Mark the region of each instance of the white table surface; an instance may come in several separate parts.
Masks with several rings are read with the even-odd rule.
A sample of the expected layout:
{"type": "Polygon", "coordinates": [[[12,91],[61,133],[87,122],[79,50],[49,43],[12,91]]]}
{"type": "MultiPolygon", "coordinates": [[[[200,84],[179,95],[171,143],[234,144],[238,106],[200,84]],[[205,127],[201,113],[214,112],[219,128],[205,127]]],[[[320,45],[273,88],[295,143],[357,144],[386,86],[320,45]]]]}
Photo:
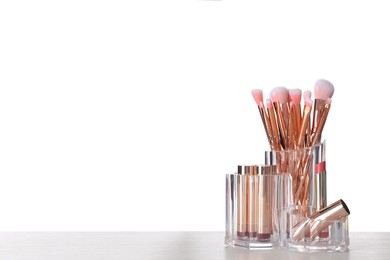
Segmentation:
{"type": "Polygon", "coordinates": [[[112,260],[123,259],[156,259],[160,260],[169,259],[183,260],[188,259],[237,259],[241,260],[248,259],[262,260],[267,259],[287,259],[292,260],[297,259],[346,259],[350,260],[359,259],[390,259],[390,233],[350,233],[351,242],[348,252],[340,253],[306,253],[294,252],[282,249],[261,251],[252,251],[242,248],[230,248],[224,246],[224,232],[0,232],[0,260],[44,260],[49,259],[53,260],[66,259],[78,260],[83,259],[108,259],[112,260]]]}

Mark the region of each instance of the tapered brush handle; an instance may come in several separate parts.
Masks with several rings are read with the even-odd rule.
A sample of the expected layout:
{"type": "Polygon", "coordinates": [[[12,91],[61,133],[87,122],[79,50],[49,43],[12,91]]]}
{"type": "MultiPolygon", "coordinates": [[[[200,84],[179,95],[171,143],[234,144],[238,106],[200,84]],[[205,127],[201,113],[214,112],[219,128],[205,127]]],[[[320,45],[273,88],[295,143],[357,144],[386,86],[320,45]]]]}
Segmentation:
{"type": "Polygon", "coordinates": [[[275,111],[279,128],[279,132],[281,145],[283,149],[286,149],[287,143],[287,130],[285,118],[285,111],[287,114],[287,105],[285,109],[284,106],[288,104],[281,104],[278,102],[273,102],[273,104],[275,111]]]}
{"type": "Polygon", "coordinates": [[[330,109],[330,104],[325,104],[323,110],[321,114],[321,116],[318,121],[318,124],[315,130],[314,128],[312,134],[310,137],[310,144],[311,146],[316,144],[320,142],[321,135],[330,109]]]}
{"type": "Polygon", "coordinates": [[[317,129],[323,113],[326,102],[325,100],[319,99],[315,99],[314,102],[313,114],[312,121],[312,132],[316,131],[316,129],[317,129]]]}
{"type": "Polygon", "coordinates": [[[292,102],[290,110],[288,123],[287,138],[287,149],[295,149],[297,145],[297,128],[297,124],[296,115],[297,117],[296,109],[297,109],[295,105],[292,102]]]}
{"type": "Polygon", "coordinates": [[[271,101],[267,101],[267,110],[269,117],[271,127],[272,131],[272,138],[274,141],[274,150],[281,150],[280,137],[275,112],[270,102],[271,101]]]}
{"type": "Polygon", "coordinates": [[[310,118],[311,106],[305,105],[304,107],[303,118],[300,130],[298,141],[298,147],[303,148],[304,146],[304,140],[307,127],[310,118]]]}
{"type": "Polygon", "coordinates": [[[276,145],[275,142],[275,138],[273,137],[271,124],[270,121],[269,116],[268,116],[264,107],[261,103],[258,107],[262,120],[265,130],[271,149],[275,149],[276,145]]]}

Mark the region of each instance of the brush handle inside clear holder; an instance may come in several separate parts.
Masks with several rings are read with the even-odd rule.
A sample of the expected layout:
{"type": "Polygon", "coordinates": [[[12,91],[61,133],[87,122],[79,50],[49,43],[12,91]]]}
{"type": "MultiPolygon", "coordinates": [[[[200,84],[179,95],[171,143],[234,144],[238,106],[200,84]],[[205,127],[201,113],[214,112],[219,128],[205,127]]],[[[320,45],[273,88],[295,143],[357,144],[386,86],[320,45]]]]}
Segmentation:
{"type": "Polygon", "coordinates": [[[285,246],[291,249],[306,252],[343,252],[347,250],[349,242],[348,216],[337,220],[322,220],[314,219],[305,216],[305,211],[301,206],[291,205],[287,210],[287,218],[289,223],[288,227],[289,227],[285,241],[285,246]]]}
{"type": "Polygon", "coordinates": [[[289,192],[285,197],[289,199],[284,205],[286,209],[289,205],[300,205],[309,212],[309,208],[316,209],[326,207],[327,199],[326,185],[325,154],[326,143],[324,142],[311,147],[289,150],[274,150],[265,152],[265,165],[273,165],[275,168],[276,174],[289,174],[291,177],[291,189],[284,191],[289,192]],[[319,166],[323,166],[324,171],[320,174],[316,175],[316,170],[319,166]]]}

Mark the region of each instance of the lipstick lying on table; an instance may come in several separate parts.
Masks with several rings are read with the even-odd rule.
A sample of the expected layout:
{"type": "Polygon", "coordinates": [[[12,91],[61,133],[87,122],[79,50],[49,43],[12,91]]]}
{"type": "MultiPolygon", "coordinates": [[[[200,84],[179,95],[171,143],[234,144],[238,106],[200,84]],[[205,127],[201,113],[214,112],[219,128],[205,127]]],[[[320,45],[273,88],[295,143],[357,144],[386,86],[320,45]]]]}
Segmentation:
{"type": "Polygon", "coordinates": [[[325,208],[322,209],[311,215],[302,221],[296,224],[293,228],[292,233],[292,237],[295,241],[299,241],[305,237],[309,238],[312,240],[322,232],[328,228],[334,222],[342,219],[350,214],[350,212],[347,206],[343,200],[339,200],[325,208]]]}

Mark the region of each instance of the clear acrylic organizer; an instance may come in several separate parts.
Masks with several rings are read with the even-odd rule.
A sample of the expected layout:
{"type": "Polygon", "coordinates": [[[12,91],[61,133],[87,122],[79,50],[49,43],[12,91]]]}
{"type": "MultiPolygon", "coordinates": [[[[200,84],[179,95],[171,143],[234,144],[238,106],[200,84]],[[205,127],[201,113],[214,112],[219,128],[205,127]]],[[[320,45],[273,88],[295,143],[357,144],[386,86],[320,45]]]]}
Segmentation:
{"type": "Polygon", "coordinates": [[[287,175],[278,175],[260,174],[256,175],[236,174],[226,174],[226,227],[225,242],[226,246],[243,247],[250,249],[269,249],[281,245],[282,231],[278,228],[281,226],[280,222],[283,215],[283,210],[280,206],[280,196],[283,195],[282,189],[284,180],[287,175]]]}
{"type": "Polygon", "coordinates": [[[349,243],[349,239],[348,218],[347,216],[336,219],[326,219],[326,214],[322,214],[325,218],[305,217],[300,206],[293,205],[288,208],[287,217],[290,223],[289,229],[284,243],[287,248],[299,251],[308,252],[343,252],[347,250],[349,243]]]}
{"type": "Polygon", "coordinates": [[[273,167],[273,172],[252,174],[226,174],[226,225],[225,244],[232,247],[238,246],[250,249],[262,249],[282,247],[303,252],[342,252],[348,250],[349,240],[348,219],[349,211],[345,203],[341,200],[328,206],[326,198],[325,142],[313,147],[286,151],[266,151],[265,156],[265,167],[273,167]]]}

